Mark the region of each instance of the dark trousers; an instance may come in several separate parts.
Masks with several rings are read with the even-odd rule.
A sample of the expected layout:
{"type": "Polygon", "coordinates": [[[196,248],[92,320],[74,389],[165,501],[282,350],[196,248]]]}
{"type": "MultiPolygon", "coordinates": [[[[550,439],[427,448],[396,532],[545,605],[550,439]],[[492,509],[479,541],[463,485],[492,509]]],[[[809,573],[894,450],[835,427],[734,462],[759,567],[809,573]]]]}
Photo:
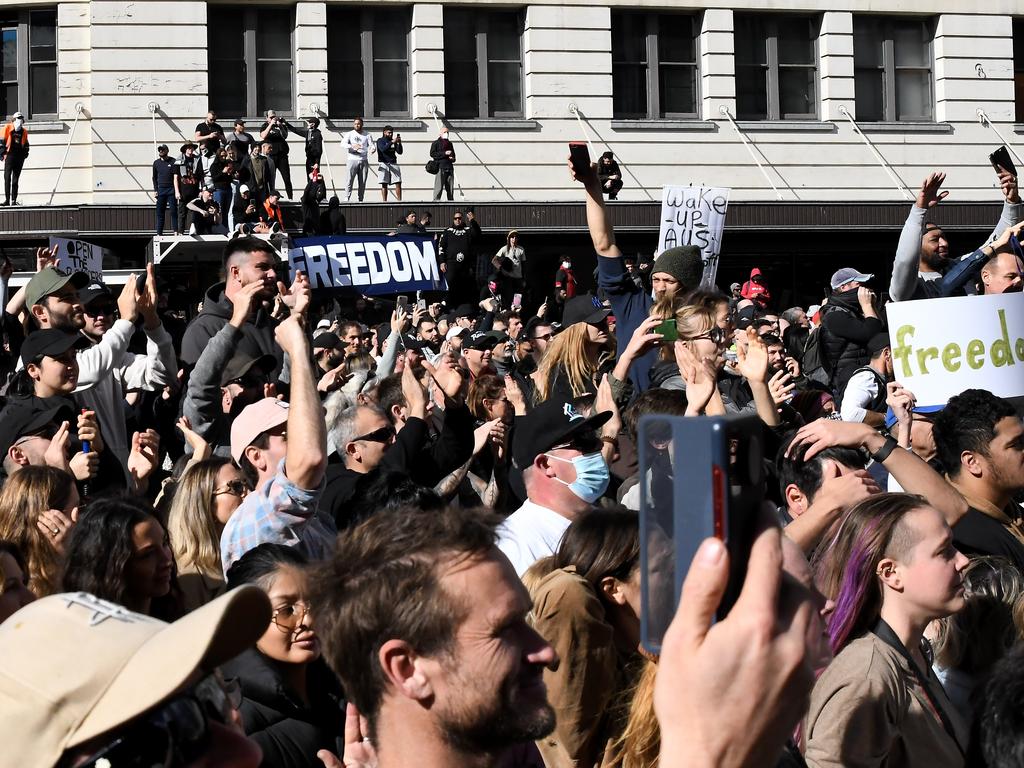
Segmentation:
{"type": "Polygon", "coordinates": [[[602,184],[602,191],[611,199],[616,199],[619,192],[623,186],[623,181],[620,179],[616,179],[610,180],[602,184]]]}
{"type": "Polygon", "coordinates": [[[17,200],[19,180],[25,157],[16,155],[9,153],[5,156],[4,165],[5,203],[13,203],[17,200]]]}
{"type": "Polygon", "coordinates": [[[166,189],[158,189],[156,193],[156,232],[158,236],[163,235],[166,207],[170,204],[170,219],[176,231],[181,231],[178,227],[178,208],[173,187],[166,189]]]}
{"type": "MultiPolygon", "coordinates": [[[[280,174],[284,184],[286,195],[290,200],[293,195],[293,189],[291,180],[288,153],[272,153],[271,156],[275,164],[276,170],[280,174]]],[[[272,188],[276,188],[276,178],[272,180],[272,188]]]]}
{"type": "Polygon", "coordinates": [[[188,232],[190,222],[189,215],[188,203],[195,199],[197,195],[193,194],[183,194],[181,199],[177,203],[177,231],[183,234],[188,232]]]}
{"type": "Polygon", "coordinates": [[[441,200],[441,195],[442,189],[446,192],[448,201],[453,201],[453,170],[442,168],[435,177],[433,192],[433,200],[441,200]]]}
{"type": "MultiPolygon", "coordinates": [[[[312,155],[314,156],[307,155],[305,163],[306,177],[307,183],[314,164],[315,165],[319,166],[321,159],[321,155],[312,155]]],[[[321,176],[323,175],[321,171],[321,176]]]]}

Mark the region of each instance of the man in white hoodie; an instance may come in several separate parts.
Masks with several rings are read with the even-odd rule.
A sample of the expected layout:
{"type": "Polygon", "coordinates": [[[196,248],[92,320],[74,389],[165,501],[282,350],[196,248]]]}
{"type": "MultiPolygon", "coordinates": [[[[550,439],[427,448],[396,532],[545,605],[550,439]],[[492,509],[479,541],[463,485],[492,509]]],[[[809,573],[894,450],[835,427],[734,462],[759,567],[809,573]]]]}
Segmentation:
{"type": "Polygon", "coordinates": [[[347,151],[347,168],[348,172],[346,188],[346,200],[350,200],[352,192],[353,181],[358,179],[358,200],[363,202],[369,167],[368,162],[368,156],[370,152],[376,153],[376,145],[370,134],[363,130],[363,119],[358,117],[353,120],[353,130],[345,134],[342,139],[342,145],[347,151]]]}
{"type": "Polygon", "coordinates": [[[104,286],[86,287],[88,279],[82,272],[65,277],[52,267],[45,267],[32,278],[25,289],[26,306],[40,328],[53,328],[84,333],[94,345],[78,352],[79,376],[75,397],[80,405],[96,412],[105,443],[124,465],[131,448],[124,412],[125,393],[130,389],[155,389],[164,387],[175,378],[177,363],[170,335],[164,329],[157,313],[157,291],[153,266],[149,265],[143,290],[139,293],[135,274],[130,276],[116,301],[119,318],[115,320],[112,312],[102,318],[87,318],[88,312],[112,309],[112,296],[104,286]],[[140,313],[148,339],[146,355],[136,355],[126,352],[140,313]],[[79,295],[79,289],[86,293],[86,302],[79,295]]]}

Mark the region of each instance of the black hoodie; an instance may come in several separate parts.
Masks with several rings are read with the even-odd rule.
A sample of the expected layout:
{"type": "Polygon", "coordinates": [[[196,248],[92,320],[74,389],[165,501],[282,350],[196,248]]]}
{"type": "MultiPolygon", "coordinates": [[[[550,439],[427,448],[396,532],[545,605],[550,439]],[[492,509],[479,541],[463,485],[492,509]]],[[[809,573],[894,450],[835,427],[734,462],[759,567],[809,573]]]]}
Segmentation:
{"type": "MultiPolygon", "coordinates": [[[[205,294],[202,311],[188,325],[181,344],[181,361],[190,368],[194,366],[208,343],[229,321],[233,312],[233,305],[225,294],[225,283],[221,282],[211,287],[205,294]]],[[[283,352],[276,342],[274,334],[276,323],[264,309],[251,314],[241,330],[243,335],[238,351],[254,357],[271,354],[278,360],[278,365],[271,377],[272,382],[280,372],[283,352]]]]}

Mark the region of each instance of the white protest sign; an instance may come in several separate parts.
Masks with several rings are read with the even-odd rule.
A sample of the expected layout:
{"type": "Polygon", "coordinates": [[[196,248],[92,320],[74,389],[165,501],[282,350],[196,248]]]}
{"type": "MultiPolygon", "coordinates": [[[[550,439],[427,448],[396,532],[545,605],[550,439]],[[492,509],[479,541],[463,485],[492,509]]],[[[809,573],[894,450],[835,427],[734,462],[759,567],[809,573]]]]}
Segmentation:
{"type": "Polygon", "coordinates": [[[82,240],[50,237],[49,246],[56,258],[55,268],[63,274],[70,274],[74,272],[84,272],[88,274],[92,282],[101,282],[103,273],[103,257],[107,253],[106,249],[82,240]]]}
{"type": "Polygon", "coordinates": [[[670,248],[686,245],[694,245],[701,249],[704,266],[702,286],[709,287],[715,285],[723,230],[730,192],[729,188],[719,188],[699,186],[665,186],[663,190],[660,230],[656,255],[670,248]]]}
{"type": "Polygon", "coordinates": [[[914,393],[919,406],[943,405],[953,396],[969,388],[985,389],[1000,397],[1009,398],[1024,396],[1024,293],[1013,293],[991,296],[974,296],[889,303],[886,308],[892,351],[895,380],[914,393]]]}

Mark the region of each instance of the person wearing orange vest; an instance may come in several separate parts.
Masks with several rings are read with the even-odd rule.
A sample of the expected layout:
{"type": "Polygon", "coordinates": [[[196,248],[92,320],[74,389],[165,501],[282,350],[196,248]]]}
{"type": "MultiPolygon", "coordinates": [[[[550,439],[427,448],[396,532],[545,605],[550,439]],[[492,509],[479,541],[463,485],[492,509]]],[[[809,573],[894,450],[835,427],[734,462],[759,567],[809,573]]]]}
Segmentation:
{"type": "Polygon", "coordinates": [[[277,231],[282,232],[286,231],[279,203],[279,194],[276,190],[272,190],[267,197],[263,206],[266,214],[265,223],[269,226],[277,225],[277,231]]]}
{"type": "Polygon", "coordinates": [[[3,144],[0,148],[4,162],[4,173],[5,195],[3,206],[17,205],[18,185],[24,162],[29,152],[28,132],[24,125],[24,115],[20,112],[16,112],[12,118],[12,122],[5,125],[3,133],[3,144]]]}

